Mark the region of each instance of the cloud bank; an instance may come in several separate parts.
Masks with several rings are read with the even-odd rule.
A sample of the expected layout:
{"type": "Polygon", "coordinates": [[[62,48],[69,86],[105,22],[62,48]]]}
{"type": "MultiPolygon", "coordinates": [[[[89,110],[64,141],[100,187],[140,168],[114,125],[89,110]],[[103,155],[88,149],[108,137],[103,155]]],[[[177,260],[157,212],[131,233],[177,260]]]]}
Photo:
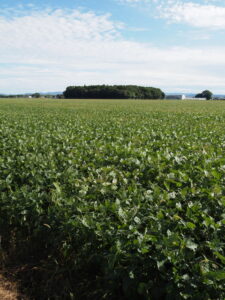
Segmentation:
{"type": "MultiPolygon", "coordinates": [[[[154,11],[155,8],[155,17],[165,19],[172,23],[186,24],[193,27],[204,28],[211,30],[221,30],[225,29],[225,6],[220,4],[216,4],[217,0],[199,0],[194,2],[190,1],[180,0],[116,0],[121,3],[131,5],[142,7],[147,6],[151,6],[154,11]]],[[[218,2],[221,3],[221,1],[218,2]]]]}
{"type": "Polygon", "coordinates": [[[159,87],[167,91],[200,91],[205,88],[209,88],[218,92],[225,92],[224,83],[221,77],[225,75],[225,48],[203,48],[165,47],[161,48],[150,44],[130,41],[123,37],[121,33],[122,24],[114,21],[109,14],[99,15],[92,12],[83,12],[79,10],[49,10],[35,11],[26,15],[9,18],[5,16],[0,17],[0,79],[0,92],[12,93],[16,92],[64,90],[67,85],[90,84],[136,84],[159,87]]]}
{"type": "Polygon", "coordinates": [[[158,6],[159,14],[161,18],[165,18],[171,22],[178,23],[184,23],[194,27],[202,28],[206,28],[210,30],[221,30],[225,29],[225,6],[220,6],[205,4],[200,4],[192,2],[185,2],[177,1],[171,5],[167,5],[165,6],[162,4],[158,6]]]}

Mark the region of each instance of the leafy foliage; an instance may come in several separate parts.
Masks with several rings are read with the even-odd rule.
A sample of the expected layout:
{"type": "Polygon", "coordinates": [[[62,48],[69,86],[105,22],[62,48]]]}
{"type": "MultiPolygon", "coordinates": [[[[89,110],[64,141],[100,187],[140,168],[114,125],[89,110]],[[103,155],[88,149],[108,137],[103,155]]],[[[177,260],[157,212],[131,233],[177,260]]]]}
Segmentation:
{"type": "Polygon", "coordinates": [[[74,99],[162,99],[166,96],[160,89],[151,87],[144,87],[132,85],[125,85],[127,86],[117,85],[112,86],[106,85],[95,85],[91,86],[71,86],[67,87],[66,91],[63,93],[65,98],[74,99]]]}
{"type": "Polygon", "coordinates": [[[206,98],[207,100],[211,100],[213,95],[213,93],[212,92],[208,90],[204,90],[203,92],[196,95],[195,98],[206,98]]]}
{"type": "Polygon", "coordinates": [[[171,102],[97,101],[78,101],[36,100],[32,102],[28,100],[0,100],[0,190],[0,232],[3,250],[23,261],[31,260],[39,267],[33,270],[32,296],[36,299],[188,299],[224,299],[225,269],[225,143],[224,128],[225,122],[224,103],[171,102]]]}
{"type": "Polygon", "coordinates": [[[31,95],[33,98],[40,98],[41,96],[41,94],[39,93],[35,93],[31,95]]]}

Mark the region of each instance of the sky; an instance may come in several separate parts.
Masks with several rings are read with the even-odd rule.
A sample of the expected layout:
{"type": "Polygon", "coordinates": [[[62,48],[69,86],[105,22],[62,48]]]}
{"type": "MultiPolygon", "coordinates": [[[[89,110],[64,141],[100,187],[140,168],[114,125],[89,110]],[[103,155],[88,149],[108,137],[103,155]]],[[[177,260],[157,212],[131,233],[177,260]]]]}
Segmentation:
{"type": "Polygon", "coordinates": [[[198,93],[206,89],[210,90],[215,94],[225,94],[225,1],[217,0],[32,0],[0,0],[0,93],[18,93],[64,91],[67,86],[72,85],[107,84],[132,84],[159,87],[165,92],[190,93],[198,93]]]}

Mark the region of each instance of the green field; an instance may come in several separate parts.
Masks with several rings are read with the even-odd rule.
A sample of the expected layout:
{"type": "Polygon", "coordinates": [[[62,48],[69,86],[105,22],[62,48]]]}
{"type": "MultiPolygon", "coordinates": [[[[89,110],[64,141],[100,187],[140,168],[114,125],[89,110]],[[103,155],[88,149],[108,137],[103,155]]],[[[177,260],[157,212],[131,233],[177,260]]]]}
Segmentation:
{"type": "Polygon", "coordinates": [[[23,286],[32,299],[59,299],[160,300],[167,299],[225,300],[225,101],[167,101],[111,100],[80,100],[0,99],[0,233],[1,239],[0,258],[6,265],[12,262],[25,266],[18,276],[23,279],[23,286]]]}

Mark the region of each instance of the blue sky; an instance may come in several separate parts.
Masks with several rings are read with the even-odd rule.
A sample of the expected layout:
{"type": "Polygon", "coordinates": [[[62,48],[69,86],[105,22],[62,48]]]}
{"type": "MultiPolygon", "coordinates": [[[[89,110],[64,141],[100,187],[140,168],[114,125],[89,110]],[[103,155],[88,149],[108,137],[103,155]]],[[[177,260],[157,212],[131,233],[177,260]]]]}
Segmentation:
{"type": "Polygon", "coordinates": [[[32,1],[0,0],[0,93],[12,93],[56,91],[62,91],[69,85],[98,84],[136,84],[159,87],[166,92],[200,92],[205,89],[209,89],[216,93],[225,93],[225,2],[220,0],[82,0],[36,0],[32,1]]]}

